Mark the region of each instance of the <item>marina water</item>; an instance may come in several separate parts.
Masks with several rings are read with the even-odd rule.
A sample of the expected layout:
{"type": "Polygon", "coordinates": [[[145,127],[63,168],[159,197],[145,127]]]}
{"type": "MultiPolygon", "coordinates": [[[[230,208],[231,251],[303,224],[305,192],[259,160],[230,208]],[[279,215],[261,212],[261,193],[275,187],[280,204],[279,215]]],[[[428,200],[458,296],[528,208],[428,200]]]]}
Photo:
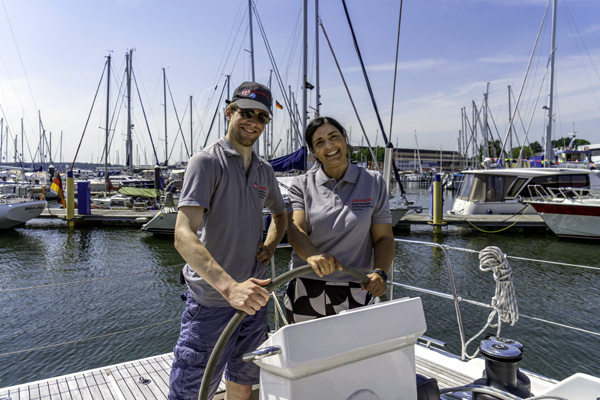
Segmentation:
{"type": "MultiPolygon", "coordinates": [[[[172,238],[158,238],[129,226],[78,227],[70,231],[59,221],[37,219],[20,228],[0,234],[0,387],[4,387],[171,352],[178,335],[184,288],[179,282],[179,274],[183,261],[173,246],[172,238]]],[[[598,243],[560,239],[549,231],[526,231],[512,228],[498,233],[485,233],[471,227],[447,227],[442,235],[434,236],[430,226],[413,226],[410,231],[396,231],[396,238],[436,243],[448,246],[458,293],[463,298],[490,304],[496,286],[491,273],[480,271],[477,254],[463,253],[452,248],[464,248],[479,251],[488,246],[497,246],[506,254],[520,259],[509,258],[521,318],[514,326],[502,325],[502,336],[515,339],[526,345],[521,367],[561,380],[577,371],[600,376],[600,336],[540,322],[527,317],[536,317],[594,332],[600,331],[597,314],[600,305],[599,270],[552,264],[541,264],[524,259],[538,259],[571,264],[598,267],[598,243]]],[[[396,281],[450,293],[447,268],[443,253],[438,249],[397,242],[395,266],[396,281]]],[[[426,335],[448,343],[448,349],[456,354],[460,353],[459,336],[452,302],[429,295],[421,295],[428,323],[426,335]]],[[[461,307],[467,339],[476,334],[484,325],[490,312],[462,302],[461,307]]],[[[285,272],[290,255],[290,249],[278,249],[276,255],[278,272],[285,272]]],[[[417,186],[408,190],[420,193],[422,206],[429,207],[429,192],[417,186]]],[[[445,210],[451,207],[452,193],[444,193],[445,210]]],[[[394,297],[419,295],[398,288],[394,297]]],[[[472,354],[480,341],[476,339],[467,350],[472,354]]],[[[485,332],[496,333],[495,328],[488,328],[485,332]]]]}

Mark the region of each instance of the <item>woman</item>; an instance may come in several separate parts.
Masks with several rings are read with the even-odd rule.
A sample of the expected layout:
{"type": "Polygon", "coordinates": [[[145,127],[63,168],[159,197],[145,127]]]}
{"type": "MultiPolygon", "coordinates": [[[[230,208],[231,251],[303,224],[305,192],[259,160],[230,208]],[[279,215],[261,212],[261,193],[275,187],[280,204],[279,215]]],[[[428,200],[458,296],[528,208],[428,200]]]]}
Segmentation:
{"type": "Polygon", "coordinates": [[[391,223],[391,214],[385,184],[381,174],[349,163],[347,156],[347,136],[343,127],[334,118],[320,117],[311,122],[305,132],[306,143],[317,159],[317,163],[305,174],[294,179],[289,189],[288,230],[288,240],[293,248],[290,268],[296,268],[307,264],[311,265],[313,272],[289,282],[285,297],[286,313],[289,322],[299,322],[337,313],[342,310],[358,307],[368,304],[372,297],[383,295],[387,290],[387,273],[393,261],[395,246],[391,223]],[[366,274],[371,281],[367,284],[356,282],[356,278],[341,271],[342,265],[354,268],[366,274]]]}

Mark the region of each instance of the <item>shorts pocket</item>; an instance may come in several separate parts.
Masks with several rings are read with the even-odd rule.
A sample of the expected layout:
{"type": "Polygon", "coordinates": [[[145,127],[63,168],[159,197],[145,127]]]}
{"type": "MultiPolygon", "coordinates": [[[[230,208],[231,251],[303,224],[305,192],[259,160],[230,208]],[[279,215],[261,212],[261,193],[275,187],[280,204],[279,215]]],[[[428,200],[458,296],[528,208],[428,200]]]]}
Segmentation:
{"type": "Polygon", "coordinates": [[[206,351],[197,351],[189,347],[180,345],[176,345],[174,349],[174,354],[177,359],[189,365],[201,365],[204,361],[207,355],[206,351]]]}
{"type": "Polygon", "coordinates": [[[184,318],[189,321],[193,320],[199,315],[202,308],[202,306],[195,301],[191,296],[192,295],[188,295],[188,297],[184,314],[184,318]]]}

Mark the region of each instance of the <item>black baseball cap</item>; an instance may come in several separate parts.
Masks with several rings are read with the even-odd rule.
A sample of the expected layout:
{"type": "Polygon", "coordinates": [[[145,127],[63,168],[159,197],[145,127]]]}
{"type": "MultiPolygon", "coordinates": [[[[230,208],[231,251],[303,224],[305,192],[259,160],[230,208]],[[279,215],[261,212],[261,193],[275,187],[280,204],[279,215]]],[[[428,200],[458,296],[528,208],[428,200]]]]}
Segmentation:
{"type": "Polygon", "coordinates": [[[272,115],[271,107],[272,105],[272,96],[270,90],[265,86],[255,82],[244,82],[235,89],[232,99],[239,107],[244,109],[249,108],[260,109],[265,111],[272,115]]]}

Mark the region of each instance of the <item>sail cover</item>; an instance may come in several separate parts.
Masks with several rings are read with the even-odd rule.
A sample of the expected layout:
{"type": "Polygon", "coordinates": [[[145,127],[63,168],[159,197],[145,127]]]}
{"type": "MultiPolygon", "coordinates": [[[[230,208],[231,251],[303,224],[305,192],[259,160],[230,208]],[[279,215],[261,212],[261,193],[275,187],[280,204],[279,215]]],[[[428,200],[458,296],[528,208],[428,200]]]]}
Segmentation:
{"type": "Polygon", "coordinates": [[[294,152],[279,158],[274,159],[269,161],[273,168],[277,172],[284,172],[294,170],[304,170],[305,166],[306,154],[306,147],[304,146],[298,150],[294,152]]]}

